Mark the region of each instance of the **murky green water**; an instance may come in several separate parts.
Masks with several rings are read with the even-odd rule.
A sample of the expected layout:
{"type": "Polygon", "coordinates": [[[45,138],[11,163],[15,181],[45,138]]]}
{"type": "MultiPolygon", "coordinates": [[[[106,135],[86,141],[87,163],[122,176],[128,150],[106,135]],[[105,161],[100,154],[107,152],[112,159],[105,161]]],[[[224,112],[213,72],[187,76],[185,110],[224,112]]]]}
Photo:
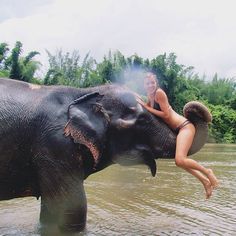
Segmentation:
{"type": "MultiPolygon", "coordinates": [[[[202,186],[194,177],[175,166],[173,160],[158,160],[158,176],[153,179],[145,166],[127,167],[121,167],[117,165],[112,166],[101,172],[89,177],[86,181],[86,189],[88,201],[88,215],[87,228],[85,232],[77,235],[231,235],[236,235],[236,145],[215,145],[209,144],[193,157],[206,167],[212,168],[220,181],[220,188],[217,189],[210,200],[205,200],[205,194],[202,186]]],[[[0,202],[0,235],[40,235],[38,230],[39,206],[39,202],[32,198],[23,198],[9,201],[4,201],[0,202]]]]}

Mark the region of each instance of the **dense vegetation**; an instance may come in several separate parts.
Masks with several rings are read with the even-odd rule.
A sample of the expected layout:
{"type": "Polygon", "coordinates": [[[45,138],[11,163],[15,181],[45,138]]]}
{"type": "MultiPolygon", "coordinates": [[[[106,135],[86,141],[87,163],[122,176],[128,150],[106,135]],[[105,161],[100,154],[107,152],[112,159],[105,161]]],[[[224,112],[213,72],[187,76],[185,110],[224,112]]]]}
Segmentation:
{"type": "Polygon", "coordinates": [[[124,84],[141,94],[143,93],[142,86],[142,80],[145,72],[150,70],[157,74],[160,85],[167,93],[171,104],[174,109],[180,113],[185,103],[191,100],[197,100],[201,101],[208,106],[212,113],[213,117],[213,121],[210,127],[210,136],[209,141],[215,142],[236,143],[236,83],[234,78],[219,78],[216,73],[213,78],[207,80],[198,76],[194,71],[194,67],[187,67],[176,62],[177,57],[174,53],[159,55],[152,59],[144,59],[135,54],[127,58],[118,51],[113,53],[109,52],[99,63],[88,54],[82,59],[78,51],[70,53],[64,53],[60,50],[54,55],[47,50],[49,66],[44,78],[36,78],[35,73],[40,67],[41,63],[33,59],[39,53],[35,51],[30,52],[27,56],[22,56],[22,44],[18,41],[11,51],[6,43],[0,43],[0,77],[7,77],[29,82],[50,85],[60,84],[78,87],[85,87],[98,85],[106,83],[119,83],[124,84]]]}

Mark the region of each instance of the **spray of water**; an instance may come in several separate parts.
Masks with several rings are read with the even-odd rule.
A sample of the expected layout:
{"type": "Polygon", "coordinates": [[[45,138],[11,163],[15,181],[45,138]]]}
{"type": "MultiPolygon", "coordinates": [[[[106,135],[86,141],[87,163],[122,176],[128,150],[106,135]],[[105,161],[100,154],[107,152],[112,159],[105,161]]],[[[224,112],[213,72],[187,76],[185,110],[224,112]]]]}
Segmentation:
{"type": "Polygon", "coordinates": [[[148,72],[144,69],[136,67],[131,67],[133,68],[127,68],[122,71],[117,79],[118,84],[120,81],[122,84],[130,89],[135,92],[141,95],[145,95],[144,87],[143,83],[145,75],[148,72]]]}

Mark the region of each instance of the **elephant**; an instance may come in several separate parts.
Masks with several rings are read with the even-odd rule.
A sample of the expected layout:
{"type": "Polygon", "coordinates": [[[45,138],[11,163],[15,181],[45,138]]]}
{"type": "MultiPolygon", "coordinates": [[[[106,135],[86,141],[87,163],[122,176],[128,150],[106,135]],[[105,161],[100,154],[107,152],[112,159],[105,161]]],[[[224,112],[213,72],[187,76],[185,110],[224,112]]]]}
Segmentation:
{"type": "MultiPolygon", "coordinates": [[[[6,200],[15,198],[33,196],[41,200],[40,217],[41,225],[46,228],[55,225],[61,232],[80,232],[86,227],[87,205],[86,196],[83,184],[85,179],[90,175],[102,170],[111,164],[119,164],[125,166],[146,164],[154,177],[156,173],[156,158],[174,158],[176,143],[176,133],[172,130],[160,119],[151,114],[137,102],[135,93],[122,85],[108,84],[90,88],[76,88],[59,85],[55,86],[37,85],[7,78],[0,78],[0,200],[6,200]]],[[[185,116],[192,121],[196,128],[196,133],[193,144],[188,155],[198,152],[206,141],[208,133],[208,123],[211,119],[211,115],[205,106],[196,101],[186,104],[184,111],[185,116]]]]}

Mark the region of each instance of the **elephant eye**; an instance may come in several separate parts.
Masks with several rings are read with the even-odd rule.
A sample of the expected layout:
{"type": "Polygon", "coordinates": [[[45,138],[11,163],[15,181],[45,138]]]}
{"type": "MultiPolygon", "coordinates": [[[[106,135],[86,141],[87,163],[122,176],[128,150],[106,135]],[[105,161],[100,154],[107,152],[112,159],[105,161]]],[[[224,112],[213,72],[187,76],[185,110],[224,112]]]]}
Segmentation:
{"type": "Polygon", "coordinates": [[[132,112],[136,112],[137,111],[137,107],[133,106],[128,108],[130,109],[129,110],[132,112]]]}
{"type": "Polygon", "coordinates": [[[132,119],[137,118],[137,116],[135,108],[131,107],[127,107],[124,111],[124,113],[121,117],[121,118],[126,119],[132,119]]]}

